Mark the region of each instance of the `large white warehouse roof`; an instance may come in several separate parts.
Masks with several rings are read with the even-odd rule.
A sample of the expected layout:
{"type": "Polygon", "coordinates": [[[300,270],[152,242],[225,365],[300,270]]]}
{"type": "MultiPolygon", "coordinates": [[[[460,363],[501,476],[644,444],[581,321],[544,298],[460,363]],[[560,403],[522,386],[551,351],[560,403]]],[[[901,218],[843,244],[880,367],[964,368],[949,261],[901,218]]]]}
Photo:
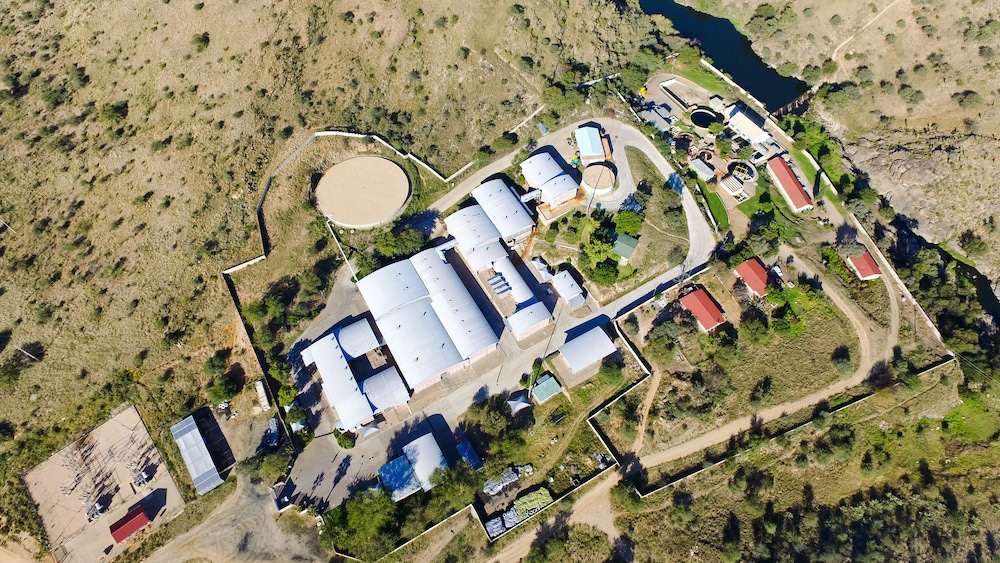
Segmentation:
{"type": "Polygon", "coordinates": [[[358,282],[358,288],[375,317],[376,323],[400,371],[412,389],[419,389],[421,385],[488,347],[498,343],[497,337],[453,267],[441,259],[435,249],[429,249],[410,258],[372,273],[358,282]]]}
{"type": "Polygon", "coordinates": [[[515,239],[528,233],[534,228],[535,222],[530,213],[521,200],[507,184],[502,179],[494,179],[474,188],[471,193],[499,232],[501,237],[505,240],[515,239]]]}

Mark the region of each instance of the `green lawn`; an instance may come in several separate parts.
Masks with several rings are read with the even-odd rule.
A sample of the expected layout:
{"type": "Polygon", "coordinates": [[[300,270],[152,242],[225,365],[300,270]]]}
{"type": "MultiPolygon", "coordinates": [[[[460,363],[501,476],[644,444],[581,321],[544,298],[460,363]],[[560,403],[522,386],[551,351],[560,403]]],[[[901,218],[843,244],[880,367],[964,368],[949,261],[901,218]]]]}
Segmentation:
{"type": "Polygon", "coordinates": [[[725,206],[718,194],[713,191],[705,191],[705,196],[712,214],[717,222],[720,229],[727,229],[730,225],[727,211],[725,206]]]}
{"type": "Polygon", "coordinates": [[[995,407],[987,406],[981,397],[965,397],[960,405],[948,413],[943,420],[947,423],[947,433],[966,442],[975,443],[981,443],[989,441],[1000,429],[1000,415],[995,407]]]}

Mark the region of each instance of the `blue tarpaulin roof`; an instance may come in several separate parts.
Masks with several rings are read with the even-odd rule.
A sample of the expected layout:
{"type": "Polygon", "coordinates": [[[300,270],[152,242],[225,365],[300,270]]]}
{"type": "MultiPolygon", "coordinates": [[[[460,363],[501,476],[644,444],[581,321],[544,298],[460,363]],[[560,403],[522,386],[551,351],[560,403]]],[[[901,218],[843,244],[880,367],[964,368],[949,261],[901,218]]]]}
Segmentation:
{"type": "Polygon", "coordinates": [[[459,456],[471,466],[474,470],[479,471],[483,469],[483,464],[480,458],[469,441],[466,439],[458,443],[456,447],[459,456]]]}
{"type": "Polygon", "coordinates": [[[379,474],[382,484],[390,490],[390,495],[393,501],[398,501],[403,499],[421,489],[421,485],[414,472],[411,463],[405,456],[401,456],[382,466],[379,470],[379,474]]]}

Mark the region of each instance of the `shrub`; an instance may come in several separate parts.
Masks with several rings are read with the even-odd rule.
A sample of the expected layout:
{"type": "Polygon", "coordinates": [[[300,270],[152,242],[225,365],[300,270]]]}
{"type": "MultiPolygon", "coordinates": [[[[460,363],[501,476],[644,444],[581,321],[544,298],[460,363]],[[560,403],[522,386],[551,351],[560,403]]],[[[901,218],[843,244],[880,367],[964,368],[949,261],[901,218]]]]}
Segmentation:
{"type": "Polygon", "coordinates": [[[258,471],[260,477],[266,481],[272,483],[284,475],[288,468],[288,460],[286,456],[278,454],[271,454],[266,456],[261,460],[260,467],[258,471]]]}
{"type": "Polygon", "coordinates": [[[304,408],[299,406],[294,406],[287,411],[286,417],[287,423],[292,424],[304,421],[306,418],[307,414],[304,408]]]}
{"type": "Polygon", "coordinates": [[[977,92],[969,90],[965,90],[967,91],[954,93],[951,97],[956,101],[961,108],[966,109],[980,105],[983,103],[983,99],[977,92]]]}
{"type": "Polygon", "coordinates": [[[291,405],[294,401],[298,394],[298,390],[291,385],[283,384],[279,390],[278,395],[278,404],[283,407],[291,405]]]}
{"type": "Polygon", "coordinates": [[[209,46],[210,42],[210,36],[208,32],[202,32],[204,33],[194,35],[190,43],[195,46],[197,52],[202,52],[209,46]]]}
{"type": "Polygon", "coordinates": [[[638,235],[642,227],[643,222],[643,218],[640,214],[633,211],[623,211],[614,216],[614,221],[617,231],[626,235],[633,236],[638,235]]]}
{"type": "Polygon", "coordinates": [[[980,256],[985,254],[989,251],[989,247],[986,242],[972,231],[971,230],[967,230],[960,235],[959,243],[963,250],[970,256],[980,256]]]}
{"type": "Polygon", "coordinates": [[[235,374],[229,373],[214,378],[207,387],[206,391],[211,401],[215,404],[220,404],[229,400],[241,391],[241,382],[235,374]]]}

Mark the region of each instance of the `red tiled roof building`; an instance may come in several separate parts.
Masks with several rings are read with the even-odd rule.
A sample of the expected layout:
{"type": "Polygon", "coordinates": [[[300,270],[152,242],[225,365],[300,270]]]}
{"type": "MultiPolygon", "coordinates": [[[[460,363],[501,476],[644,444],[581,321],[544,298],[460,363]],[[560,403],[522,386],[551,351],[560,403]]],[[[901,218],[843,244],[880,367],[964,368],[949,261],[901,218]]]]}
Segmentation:
{"type": "Polygon", "coordinates": [[[702,289],[698,289],[681,297],[680,301],[683,307],[693,314],[698,323],[699,328],[703,331],[707,332],[724,323],[725,319],[723,313],[716,304],[706,290],[702,289]]]}
{"type": "Polygon", "coordinates": [[[857,257],[847,257],[847,264],[853,269],[860,279],[864,281],[878,279],[881,275],[881,271],[871,254],[867,250],[863,254],[857,257]]]}
{"type": "Polygon", "coordinates": [[[146,526],[150,522],[145,513],[143,506],[140,504],[128,512],[124,517],[110,525],[110,532],[113,538],[116,543],[121,543],[146,526]]]}
{"type": "Polygon", "coordinates": [[[756,256],[739,265],[734,271],[735,275],[743,281],[751,292],[758,297],[762,297],[766,295],[767,291],[767,283],[768,279],[767,272],[762,262],[756,256]]]}
{"type": "Polygon", "coordinates": [[[767,163],[767,169],[772,179],[793,211],[797,213],[813,208],[812,200],[801,183],[785,160],[779,156],[770,159],[767,163]]]}

